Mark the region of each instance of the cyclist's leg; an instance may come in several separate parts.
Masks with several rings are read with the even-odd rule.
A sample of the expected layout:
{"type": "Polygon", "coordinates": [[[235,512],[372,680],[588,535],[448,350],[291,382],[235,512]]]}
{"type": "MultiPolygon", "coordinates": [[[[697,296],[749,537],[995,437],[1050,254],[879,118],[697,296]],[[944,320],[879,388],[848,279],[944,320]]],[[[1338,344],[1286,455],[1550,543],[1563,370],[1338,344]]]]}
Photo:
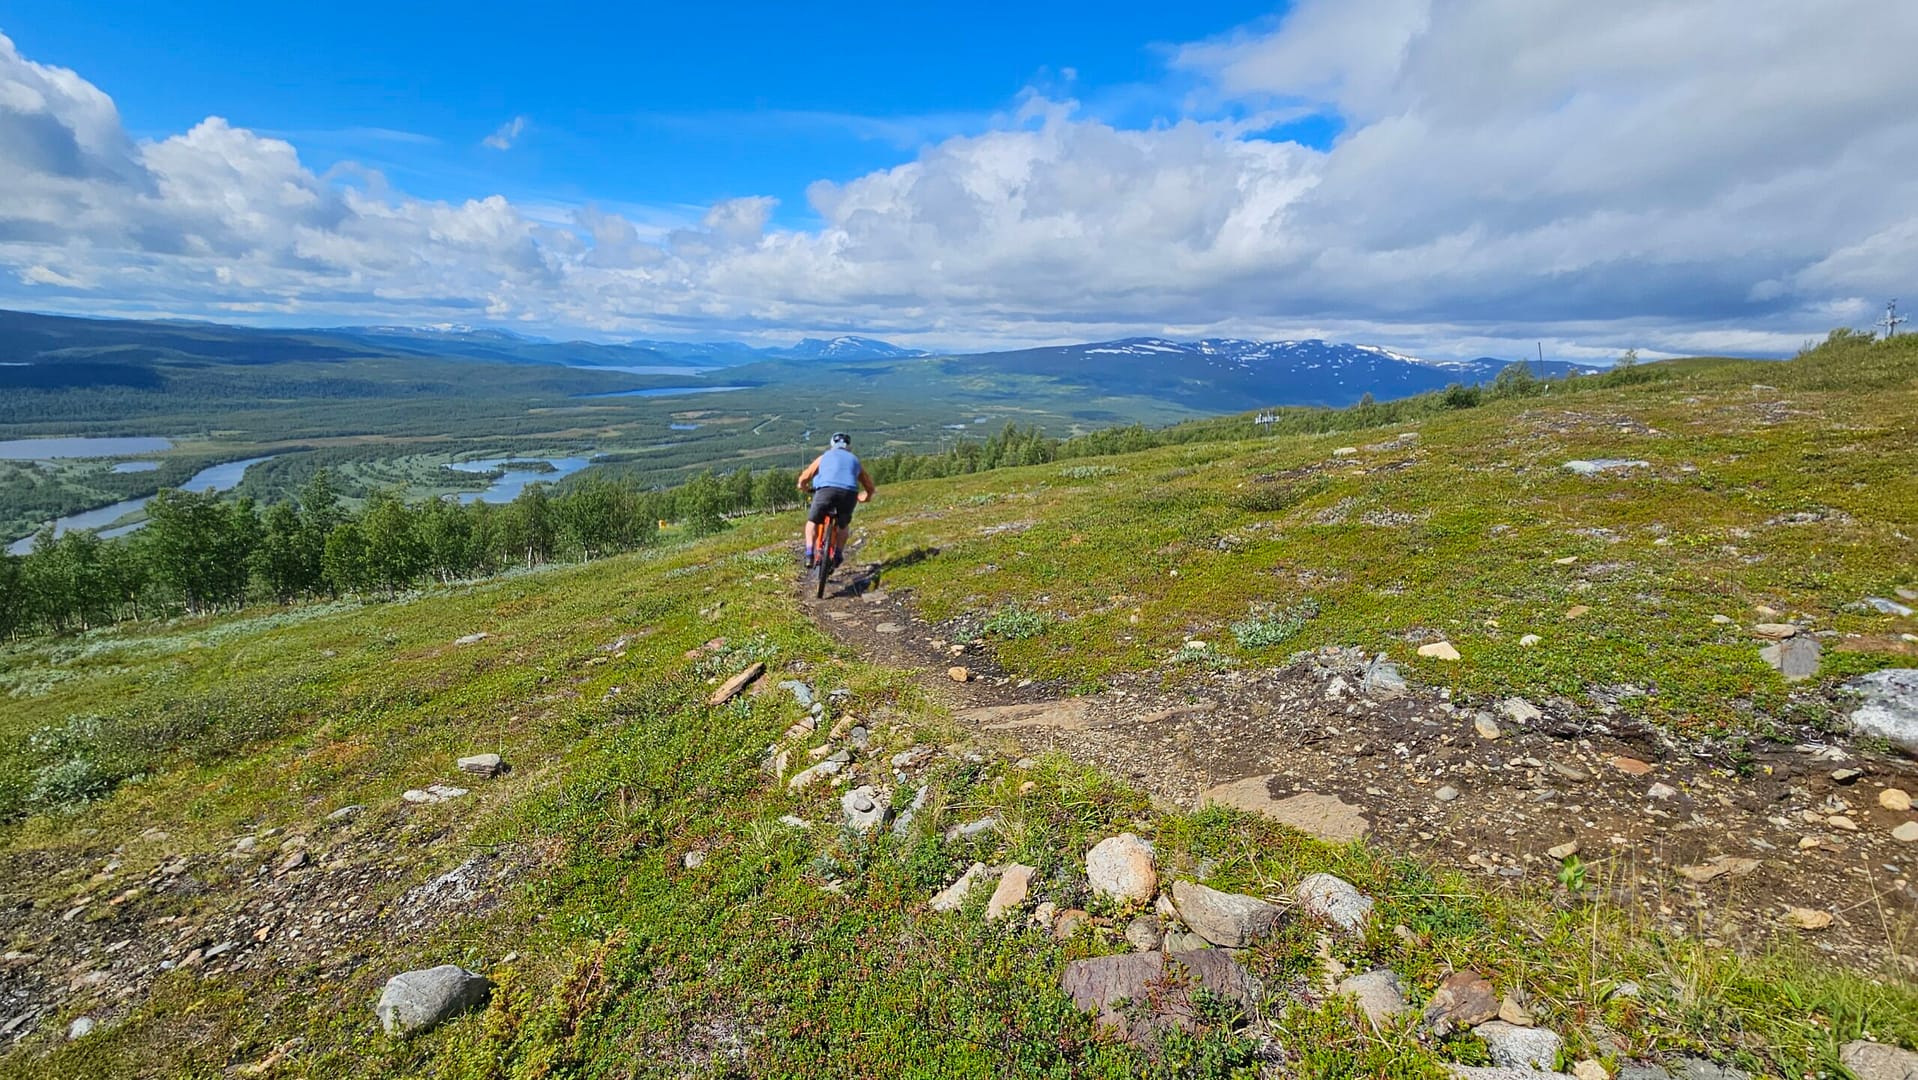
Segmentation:
{"type": "Polygon", "coordinates": [[[849,538],[850,522],[857,504],[855,492],[844,492],[838,500],[837,510],[833,520],[834,530],[833,547],[836,561],[842,561],[845,548],[849,538]]]}
{"type": "Polygon", "coordinates": [[[830,537],[826,523],[831,507],[830,488],[814,490],[813,498],[808,510],[805,532],[806,561],[808,567],[813,566],[815,558],[821,557],[830,537]]]}

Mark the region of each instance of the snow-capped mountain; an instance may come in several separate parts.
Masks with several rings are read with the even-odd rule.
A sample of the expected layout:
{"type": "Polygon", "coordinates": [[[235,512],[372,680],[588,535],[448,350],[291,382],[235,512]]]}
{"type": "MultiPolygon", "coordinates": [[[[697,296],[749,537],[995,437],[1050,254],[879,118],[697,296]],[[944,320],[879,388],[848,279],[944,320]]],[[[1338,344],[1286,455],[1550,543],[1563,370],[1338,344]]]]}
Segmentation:
{"type": "MultiPolygon", "coordinates": [[[[1471,384],[1493,380],[1508,363],[1499,359],[1431,360],[1377,346],[1327,342],[1322,340],[1272,341],[1214,338],[1188,342],[1157,338],[1128,339],[956,357],[944,362],[971,376],[996,372],[1049,378],[1082,386],[1096,395],[1153,395],[1196,408],[1225,411],[1292,404],[1339,406],[1352,404],[1368,393],[1381,400],[1441,389],[1452,383],[1471,384]]],[[[1530,364],[1538,375],[1555,378],[1581,370],[1568,363],[1530,364]]]]}
{"type": "Polygon", "coordinates": [[[844,335],[828,339],[806,338],[791,348],[771,350],[777,356],[795,359],[814,359],[819,358],[849,360],[878,359],[905,359],[927,356],[926,351],[905,348],[881,340],[852,335],[844,335]]]}

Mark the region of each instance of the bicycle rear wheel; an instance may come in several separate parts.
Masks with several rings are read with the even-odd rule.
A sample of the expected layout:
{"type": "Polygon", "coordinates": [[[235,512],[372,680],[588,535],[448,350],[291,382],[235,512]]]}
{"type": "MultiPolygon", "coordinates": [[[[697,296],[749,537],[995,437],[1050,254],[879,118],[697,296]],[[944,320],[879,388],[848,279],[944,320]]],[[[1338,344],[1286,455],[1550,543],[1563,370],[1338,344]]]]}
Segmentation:
{"type": "Polygon", "coordinates": [[[837,519],[834,515],[827,515],[819,528],[821,533],[816,548],[817,554],[815,599],[823,599],[826,589],[827,580],[832,572],[836,551],[832,541],[836,537],[837,519]]]}

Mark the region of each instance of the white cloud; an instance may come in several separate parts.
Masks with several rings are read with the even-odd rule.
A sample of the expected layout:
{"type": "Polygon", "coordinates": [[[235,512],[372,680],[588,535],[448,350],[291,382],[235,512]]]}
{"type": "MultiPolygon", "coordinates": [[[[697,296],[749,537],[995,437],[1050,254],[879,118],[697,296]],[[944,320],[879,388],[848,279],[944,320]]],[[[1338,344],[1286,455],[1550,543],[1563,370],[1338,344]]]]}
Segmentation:
{"type": "MultiPolygon", "coordinates": [[[[1894,42],[1918,42],[1918,5],[1650,0],[1591,5],[1569,0],[1388,0],[1366,5],[1304,0],[1282,19],[1175,51],[1173,62],[1208,111],[1143,129],[1120,128],[1035,92],[1013,103],[982,132],[930,141],[897,167],[809,188],[815,228],[779,228],[770,198],[733,198],[686,213],[517,205],[496,195],[455,203],[415,198],[352,166],[316,176],[291,145],[211,118],[172,138],[140,143],[125,134],[112,101],[76,73],[27,61],[0,35],[0,265],[37,306],[63,288],[76,309],[267,313],[285,319],[512,321],[548,328],[656,335],[861,329],[927,343],[1010,344],[1133,333],[1323,334],[1447,353],[1515,353],[1538,339],[1568,357],[1715,349],[1782,352],[1839,321],[1855,322],[1918,280],[1918,66],[1894,42]],[[1315,110],[1337,118],[1344,132],[1327,150],[1257,137],[1260,126],[1315,110]]],[[[504,150],[527,128],[522,116],[486,141],[504,150]]]]}
{"type": "Polygon", "coordinates": [[[503,124],[490,135],[482,140],[483,145],[494,150],[503,151],[510,149],[527,128],[528,119],[522,115],[515,117],[503,124]]]}

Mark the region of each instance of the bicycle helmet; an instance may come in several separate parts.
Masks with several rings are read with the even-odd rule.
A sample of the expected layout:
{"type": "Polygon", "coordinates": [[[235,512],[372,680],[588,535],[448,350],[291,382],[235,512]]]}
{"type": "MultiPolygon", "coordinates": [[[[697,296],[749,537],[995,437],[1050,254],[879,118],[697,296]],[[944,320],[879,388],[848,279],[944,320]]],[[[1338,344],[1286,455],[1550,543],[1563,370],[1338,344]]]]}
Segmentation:
{"type": "Polygon", "coordinates": [[[836,432],[831,437],[830,442],[830,446],[834,448],[849,449],[851,445],[851,438],[847,433],[841,432],[836,432]]]}

